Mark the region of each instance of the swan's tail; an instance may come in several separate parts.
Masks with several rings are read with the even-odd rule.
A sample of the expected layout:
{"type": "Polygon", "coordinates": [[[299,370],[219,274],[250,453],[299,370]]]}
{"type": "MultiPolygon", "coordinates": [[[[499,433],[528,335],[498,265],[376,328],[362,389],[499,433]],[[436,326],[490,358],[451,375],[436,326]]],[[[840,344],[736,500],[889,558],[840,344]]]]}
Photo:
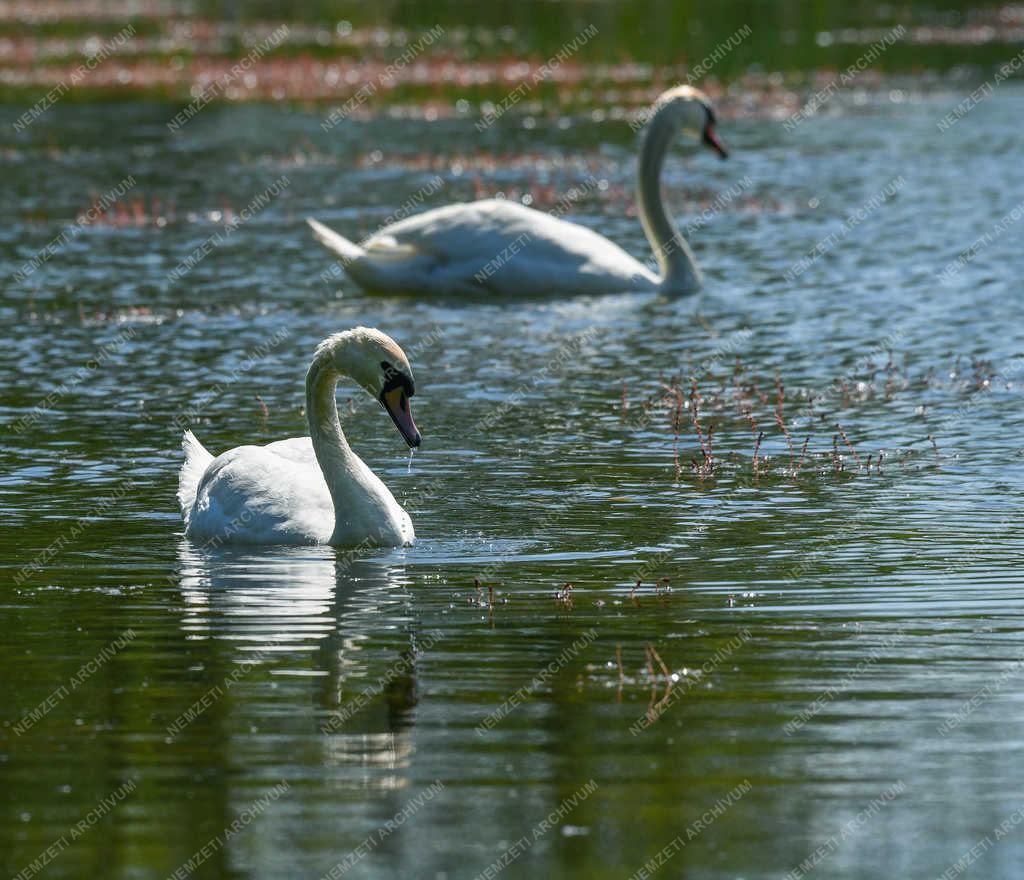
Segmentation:
{"type": "Polygon", "coordinates": [[[185,430],[182,441],[182,448],[186,457],[179,475],[179,482],[177,496],[186,528],[188,527],[199,484],[208,466],[215,459],[202,445],[190,430],[185,430]]]}
{"type": "Polygon", "coordinates": [[[350,264],[365,255],[365,250],[312,218],[307,218],[307,222],[312,229],[316,238],[330,250],[336,254],[343,266],[347,268],[350,264]]]}

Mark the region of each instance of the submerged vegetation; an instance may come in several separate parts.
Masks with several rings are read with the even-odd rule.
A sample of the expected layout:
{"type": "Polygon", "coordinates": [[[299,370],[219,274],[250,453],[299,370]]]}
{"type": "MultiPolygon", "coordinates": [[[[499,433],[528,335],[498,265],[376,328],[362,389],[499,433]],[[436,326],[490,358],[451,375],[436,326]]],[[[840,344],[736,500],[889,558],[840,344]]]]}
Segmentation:
{"type": "Polygon", "coordinates": [[[856,372],[840,376],[823,389],[787,390],[777,372],[772,383],[746,366],[738,354],[731,370],[717,375],[709,369],[685,388],[680,374],[658,378],[657,387],[632,404],[628,382],[622,382],[617,409],[623,425],[632,432],[664,432],[671,435],[675,481],[689,474],[698,488],[727,470],[733,477],[745,476],[755,483],[764,478],[796,479],[817,476],[878,476],[897,467],[941,467],[940,439],[932,432],[959,425],[966,413],[934,425],[929,411],[936,406],[976,402],[976,397],[1001,385],[1004,390],[1014,387],[1008,377],[998,377],[990,360],[957,356],[948,370],[938,372],[934,366],[915,375],[888,350],[885,358],[858,363],[856,372]],[[899,403],[905,407],[909,399],[921,429],[919,440],[895,448],[881,444],[865,455],[863,448],[871,449],[871,437],[860,439],[860,452],[839,420],[845,414],[858,415],[867,407],[899,403]],[[746,454],[735,446],[747,428],[753,453],[746,454]],[[766,440],[778,451],[771,455],[762,452],[766,440]],[[723,442],[733,447],[722,452],[723,442]],[[692,451],[685,450],[688,436],[692,451]]]}

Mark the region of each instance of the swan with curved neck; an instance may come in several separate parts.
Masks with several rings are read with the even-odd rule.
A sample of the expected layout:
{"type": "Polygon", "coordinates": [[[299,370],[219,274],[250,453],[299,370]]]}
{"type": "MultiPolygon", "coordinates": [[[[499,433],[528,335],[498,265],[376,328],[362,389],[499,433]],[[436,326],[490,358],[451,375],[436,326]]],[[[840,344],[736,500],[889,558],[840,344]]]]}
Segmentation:
{"type": "Polygon", "coordinates": [[[424,294],[572,295],[654,290],[674,294],[692,293],[701,286],[701,276],[691,249],[664,206],[660,179],[665,156],[678,133],[693,137],[725,159],[727,152],[715,133],[715,114],[707,97],[695,88],[681,85],[662,94],[648,123],[639,158],[637,196],[639,214],[659,270],[655,273],[608,239],[587,228],[513,202],[498,199],[456,204],[428,211],[387,226],[357,245],[315,220],[308,220],[317,238],[336,254],[349,277],[370,292],[424,294]]]}
{"type": "Polygon", "coordinates": [[[271,544],[310,544],[397,546],[413,543],[414,535],[411,519],[389,490],[350,447],[341,428],[334,391],[340,377],[349,377],[381,403],[410,447],[419,447],[422,438],[412,418],[409,400],[415,389],[411,368],[399,345],[379,330],[360,327],[328,337],[317,348],[306,377],[306,405],[310,436],[279,441],[263,446],[239,446],[214,458],[188,430],[183,439],[185,462],[180,473],[178,497],[188,538],[214,547],[224,543],[271,544]]]}

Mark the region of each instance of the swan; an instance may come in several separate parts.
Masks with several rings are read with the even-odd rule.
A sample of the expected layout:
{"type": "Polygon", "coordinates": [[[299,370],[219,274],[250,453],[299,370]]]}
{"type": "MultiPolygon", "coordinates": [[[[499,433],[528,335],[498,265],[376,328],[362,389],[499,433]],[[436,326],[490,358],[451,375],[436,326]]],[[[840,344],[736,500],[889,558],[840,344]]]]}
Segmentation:
{"type": "Polygon", "coordinates": [[[218,547],[221,543],[366,546],[402,546],[412,543],[415,533],[409,516],[389,490],[349,446],[340,425],[334,391],[339,377],[348,376],[380,402],[410,447],[419,447],[422,438],[412,418],[409,399],[414,393],[413,375],[407,358],[395,341],[379,330],[359,327],[327,337],[317,348],[306,377],[306,405],[310,436],[277,441],[264,446],[243,445],[213,457],[189,430],[181,442],[186,459],[179,475],[178,499],[185,525],[185,537],[218,547]]]}
{"type": "Polygon", "coordinates": [[[648,123],[639,158],[637,200],[642,224],[661,272],[657,275],[610,240],[585,227],[507,200],[492,199],[435,208],[385,227],[357,245],[312,218],[306,219],[318,239],[337,255],[348,275],[366,291],[417,294],[475,294],[538,295],[554,292],[567,295],[645,291],[684,294],[698,290],[702,279],[691,249],[664,207],[659,178],[667,150],[678,132],[697,137],[724,159],[729,154],[715,133],[715,115],[707,95],[690,86],[679,86],[662,94],[648,123]]]}

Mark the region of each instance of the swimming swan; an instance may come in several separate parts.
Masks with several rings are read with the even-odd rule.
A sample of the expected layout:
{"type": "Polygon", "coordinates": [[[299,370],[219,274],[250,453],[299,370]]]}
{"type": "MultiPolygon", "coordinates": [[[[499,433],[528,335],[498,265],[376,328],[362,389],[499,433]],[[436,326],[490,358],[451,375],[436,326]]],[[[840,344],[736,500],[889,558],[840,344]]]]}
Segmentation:
{"type": "Polygon", "coordinates": [[[317,348],[306,378],[306,408],[311,437],[285,439],[263,446],[241,445],[214,458],[188,430],[183,437],[185,461],[180,473],[178,496],[188,538],[215,546],[227,542],[254,544],[314,544],[400,546],[412,543],[415,533],[409,516],[388,489],[348,445],[339,422],[335,392],[338,377],[349,376],[381,403],[410,447],[419,447],[422,438],[412,418],[409,399],[415,393],[412,372],[404,352],[391,338],[378,330],[360,327],[327,337],[317,348]]]}
{"type": "Polygon", "coordinates": [[[420,294],[597,294],[630,291],[658,291],[675,294],[692,293],[701,286],[701,275],[690,248],[664,207],[659,178],[667,150],[679,132],[696,137],[725,159],[727,152],[715,133],[715,114],[706,95],[691,86],[680,86],[663,93],[649,122],[639,157],[637,198],[642,225],[661,271],[658,276],[611,241],[585,227],[509,201],[495,199],[456,204],[424,212],[383,228],[358,246],[312,218],[307,220],[317,238],[338,256],[348,275],[367,291],[420,294]]]}

